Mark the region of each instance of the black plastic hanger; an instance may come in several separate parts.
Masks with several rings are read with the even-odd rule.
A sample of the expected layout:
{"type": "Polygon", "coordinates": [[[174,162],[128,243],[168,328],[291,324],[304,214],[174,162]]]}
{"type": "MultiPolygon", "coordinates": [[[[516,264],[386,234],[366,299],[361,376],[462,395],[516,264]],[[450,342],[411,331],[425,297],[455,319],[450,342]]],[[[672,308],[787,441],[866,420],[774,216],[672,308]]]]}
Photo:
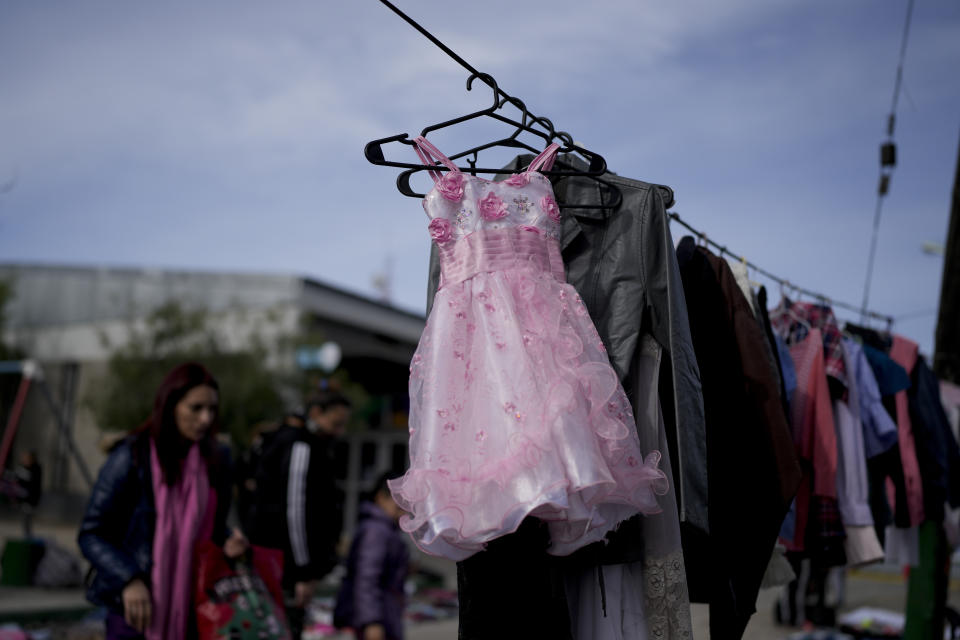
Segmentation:
{"type": "MultiPolygon", "coordinates": [[[[472,154],[475,158],[467,172],[475,175],[479,173],[495,174],[503,172],[502,168],[479,168],[475,166],[476,156],[480,151],[498,146],[503,146],[529,150],[535,153],[540,151],[517,138],[521,133],[526,132],[542,138],[547,145],[556,138],[565,145],[560,151],[566,153],[577,153],[589,162],[587,170],[576,169],[543,171],[545,175],[601,176],[607,169],[606,162],[600,155],[574,144],[569,133],[555,130],[550,120],[532,115],[522,101],[507,95],[500,90],[492,76],[482,73],[472,73],[467,80],[467,89],[471,90],[474,79],[480,79],[492,88],[494,96],[493,104],[485,109],[426,127],[420,133],[424,136],[434,131],[480,117],[489,117],[513,126],[515,131],[507,137],[493,142],[489,142],[449,156],[452,161],[472,154]],[[516,121],[497,111],[507,104],[517,107],[522,112],[522,121],[516,121]],[[539,126],[547,130],[536,129],[533,125],[539,126]]],[[[381,146],[394,142],[415,145],[407,133],[368,142],[364,149],[365,159],[374,164],[412,169],[398,177],[398,187],[405,195],[423,197],[409,189],[409,175],[429,168],[421,163],[403,162],[387,160],[381,146]]],[[[437,164],[433,169],[440,171],[448,171],[446,167],[437,164]]]]}

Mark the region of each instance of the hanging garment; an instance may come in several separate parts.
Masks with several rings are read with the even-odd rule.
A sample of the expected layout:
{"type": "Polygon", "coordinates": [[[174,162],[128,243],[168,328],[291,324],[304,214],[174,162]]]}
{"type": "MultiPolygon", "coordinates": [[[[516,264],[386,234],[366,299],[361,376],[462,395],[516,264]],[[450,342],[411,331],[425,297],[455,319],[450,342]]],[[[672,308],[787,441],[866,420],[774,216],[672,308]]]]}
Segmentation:
{"type": "MultiPolygon", "coordinates": [[[[575,205],[595,206],[611,201],[609,189],[590,178],[565,177],[555,182],[557,199],[564,204],[561,233],[562,257],[567,270],[567,281],[576,288],[595,322],[611,361],[629,395],[643,449],[651,426],[665,421],[662,469],[672,468],[673,485],[658,501],[664,511],[657,515],[631,518],[610,534],[597,551],[588,546],[570,557],[574,567],[569,575],[579,575],[583,567],[644,564],[648,578],[642,586],[646,608],[661,612],[647,617],[648,633],[660,632],[664,640],[690,637],[690,613],[684,576],[682,597],[676,585],[667,594],[653,578],[665,574],[665,567],[682,566],[678,513],[687,528],[706,531],[706,468],[703,413],[699,374],[689,335],[689,328],[668,221],[656,186],[606,173],[602,178],[620,191],[620,205],[614,210],[581,209],[575,205]],[[653,628],[659,619],[666,619],[668,624],[653,628]]],[[[461,561],[458,565],[459,599],[471,603],[470,612],[499,611],[509,597],[501,590],[486,590],[472,579],[476,568],[461,561]]],[[[439,247],[432,246],[427,310],[431,310],[441,273],[439,247]]],[[[529,615],[535,618],[550,617],[554,608],[538,594],[531,594],[529,615]]],[[[482,626],[481,613],[465,615],[461,607],[460,630],[469,637],[473,629],[482,626]]],[[[533,160],[532,156],[518,156],[504,170],[507,175],[519,171],[533,160]]],[[[573,156],[562,156],[563,163],[582,169],[584,164],[573,156]]],[[[570,611],[586,611],[567,594],[570,611]]],[[[629,571],[622,574],[638,580],[643,572],[629,571]]],[[[601,618],[601,610],[586,609],[601,618]]],[[[551,589],[563,589],[563,580],[551,589]]],[[[484,555],[498,552],[491,548],[484,555]]]]}
{"type": "MultiPolygon", "coordinates": [[[[864,343],[863,351],[873,372],[877,382],[878,388],[882,397],[893,396],[898,392],[906,390],[911,386],[909,374],[904,368],[893,360],[886,352],[864,343]]],[[[895,413],[895,405],[891,404],[895,413]]]]}
{"type": "Polygon", "coordinates": [[[790,410],[790,415],[793,416],[792,401],[798,385],[797,374],[789,348],[786,342],[779,334],[775,334],[779,362],[780,361],[787,401],[787,405],[790,410]]]}
{"type": "Polygon", "coordinates": [[[960,506],[960,450],[943,408],[939,382],[923,358],[919,358],[912,373],[912,386],[908,393],[910,415],[917,446],[917,457],[923,483],[924,509],[927,520],[942,522],[945,514],[944,505],[948,503],[955,508],[960,506]]]}
{"type": "Polygon", "coordinates": [[[791,403],[793,414],[791,422],[797,451],[804,468],[804,473],[797,496],[795,538],[785,541],[789,551],[803,551],[807,546],[806,534],[815,496],[835,500],[836,492],[837,444],[825,369],[821,334],[819,329],[810,329],[806,339],[789,348],[798,379],[798,386],[791,403]]]}
{"type": "MultiPolygon", "coordinates": [[[[881,454],[897,444],[897,426],[883,406],[880,390],[875,376],[867,360],[864,350],[858,342],[845,338],[843,345],[848,357],[851,383],[856,389],[856,393],[859,400],[859,415],[863,429],[863,440],[865,457],[869,459],[881,454]]],[[[851,406],[855,405],[851,398],[851,406]]]]}
{"type": "Polygon", "coordinates": [[[687,237],[678,244],[677,255],[691,326],[691,332],[703,383],[708,461],[710,532],[708,537],[685,532],[683,540],[691,600],[710,602],[711,638],[740,638],[755,608],[756,598],[787,508],[797,489],[800,469],[777,389],[779,382],[762,350],[763,332],[725,263],[687,237]]]}
{"type": "MultiPolygon", "coordinates": [[[[899,443],[899,434],[889,435],[890,423],[896,428],[895,394],[910,387],[910,381],[906,371],[883,351],[888,341],[874,331],[847,323],[846,329],[863,339],[862,352],[869,366],[881,397],[880,407],[873,403],[873,408],[861,415],[871,417],[865,423],[865,429],[873,422],[876,438],[865,432],[865,445],[868,450],[868,472],[870,480],[870,502],[876,531],[881,544],[885,544],[886,533],[891,522],[900,528],[910,527],[911,520],[908,506],[906,482],[899,443]],[[894,486],[895,497],[892,509],[887,497],[887,481],[894,486]]],[[[870,377],[865,375],[862,388],[869,389],[870,377]]],[[[871,392],[860,397],[875,397],[871,392]]],[[[851,348],[856,348],[856,342],[851,341],[851,348]]],[[[887,556],[890,561],[889,550],[887,556]]]]}
{"type": "Polygon", "coordinates": [[[784,297],[776,308],[770,312],[771,319],[774,329],[786,339],[788,344],[792,345],[804,340],[811,328],[820,329],[824,352],[824,364],[827,376],[840,387],[833,391],[835,398],[843,394],[837,392],[847,386],[847,374],[843,357],[842,344],[843,336],[832,310],[828,305],[803,302],[792,302],[784,297]]]}
{"type": "Polygon", "coordinates": [[[756,293],[754,307],[756,316],[766,337],[765,350],[779,379],[779,393],[785,416],[789,419],[790,414],[789,403],[790,394],[796,385],[795,374],[792,369],[792,362],[789,366],[789,372],[785,370],[786,365],[782,360],[785,355],[789,359],[785,344],[781,345],[782,339],[778,340],[778,336],[774,333],[767,306],[768,300],[766,288],[762,285],[756,293]],[[788,393],[788,386],[791,387],[788,393]]]}
{"type": "MultiPolygon", "coordinates": [[[[675,492],[672,487],[667,493],[657,497],[663,512],[631,519],[609,537],[606,544],[585,549],[570,557],[571,562],[565,573],[565,586],[575,640],[603,640],[611,638],[639,638],[687,639],[692,637],[692,631],[685,563],[683,555],[675,492]],[[629,615],[622,616],[611,609],[617,605],[609,602],[608,577],[615,582],[614,588],[623,598],[641,595],[641,601],[628,605],[629,615]],[[635,625],[642,611],[644,628],[635,625]],[[607,610],[595,605],[607,600],[607,610]]],[[[657,380],[664,352],[649,334],[642,339],[630,378],[636,384],[630,394],[639,411],[635,415],[642,450],[655,449],[664,452],[660,467],[670,476],[671,462],[657,386],[648,383],[657,380]]]]}
{"type": "MultiPolygon", "coordinates": [[[[632,536],[614,535],[607,545],[593,550],[595,557],[588,560],[571,556],[572,563],[565,573],[565,586],[575,640],[604,640],[644,638],[685,639],[693,638],[684,558],[680,542],[679,522],[677,518],[675,493],[672,487],[667,494],[657,497],[663,509],[661,513],[629,520],[632,536]],[[632,562],[610,561],[628,557],[637,559],[632,562]]],[[[666,433],[656,387],[645,386],[643,381],[656,380],[662,357],[662,351],[651,336],[644,336],[632,379],[638,382],[631,395],[639,407],[647,407],[635,415],[642,449],[654,449],[665,451],[660,467],[669,475],[671,462],[666,444],[666,433]]]]}
{"type": "Polygon", "coordinates": [[[883,552],[875,531],[869,500],[870,494],[864,440],[864,429],[861,417],[860,389],[854,374],[855,366],[845,340],[843,344],[846,370],[850,374],[847,400],[833,400],[833,411],[838,445],[837,490],[838,502],[845,533],[845,554],[848,566],[857,566],[883,560],[883,552]]]}
{"type": "MultiPolygon", "coordinates": [[[[898,428],[898,440],[906,486],[906,500],[909,513],[911,526],[916,527],[924,520],[924,506],[922,481],[916,451],[916,444],[910,418],[908,393],[900,390],[895,397],[896,417],[898,428]]],[[[893,338],[890,354],[891,359],[902,367],[908,374],[912,372],[918,358],[918,344],[896,334],[893,338]]],[[[888,483],[888,500],[895,503],[895,489],[892,483],[888,483]]]]}
{"type": "Polygon", "coordinates": [[[415,139],[423,163],[441,162],[451,170],[442,175],[432,171],[437,186],[424,199],[431,237],[440,249],[442,277],[439,290],[410,368],[410,467],[403,477],[389,483],[395,499],[407,513],[399,524],[424,551],[460,561],[482,549],[487,542],[516,530],[524,518],[531,515],[548,522],[551,555],[566,555],[599,539],[633,514],[659,512],[655,494],[667,491],[667,477],[658,468],[659,452],[641,452],[629,403],[578,293],[564,281],[559,251],[560,212],[549,181],[536,169],[551,166],[558,146],[550,146],[523,172],[497,183],[464,174],[423,137],[415,139]]]}
{"type": "Polygon", "coordinates": [[[953,432],[955,438],[960,439],[960,387],[950,382],[945,381],[941,381],[940,386],[941,400],[949,423],[953,432]]]}
{"type": "Polygon", "coordinates": [[[548,638],[560,640],[578,640],[571,633],[571,624],[563,586],[562,559],[547,554],[550,538],[546,523],[533,517],[524,519],[517,531],[491,541],[485,549],[457,563],[458,609],[459,621],[458,640],[488,640],[492,638],[548,638]]]}
{"type": "MultiPolygon", "coordinates": [[[[647,633],[649,638],[684,639],[692,636],[686,573],[681,543],[678,510],[689,530],[701,530],[708,525],[698,514],[705,514],[705,475],[704,441],[694,442],[698,430],[702,435],[703,419],[699,374],[690,341],[689,328],[669,227],[658,190],[650,184],[606,174],[603,179],[618,188],[622,202],[616,210],[597,216],[602,212],[575,207],[600,204],[604,195],[590,179],[562,179],[557,194],[565,204],[564,251],[568,279],[585,298],[592,317],[602,318],[597,327],[609,350],[613,362],[630,396],[642,449],[655,448],[663,452],[662,469],[671,469],[675,482],[667,493],[657,498],[663,510],[660,514],[633,518],[623,523],[597,552],[596,560],[605,574],[622,580],[622,593],[642,593],[647,633]]],[[[609,631],[600,609],[584,606],[577,596],[584,594],[587,602],[597,602],[589,593],[566,591],[572,618],[577,617],[579,630],[609,631]]],[[[605,636],[581,635],[580,640],[605,636]]]]}
{"type": "Polygon", "coordinates": [[[737,284],[751,308],[751,311],[756,315],[758,311],[752,287],[750,282],[748,268],[743,262],[727,258],[725,261],[734,277],[737,284]]]}
{"type": "Polygon", "coordinates": [[[904,636],[906,640],[935,637],[942,637],[950,567],[949,552],[944,531],[945,503],[955,508],[960,506],[960,451],[943,409],[939,383],[923,358],[918,358],[911,374],[912,385],[908,393],[910,420],[915,438],[917,458],[923,483],[924,512],[926,521],[920,525],[918,535],[918,562],[909,577],[906,622],[904,636]]]}
{"type": "MultiPolygon", "coordinates": [[[[796,377],[791,359],[783,339],[773,332],[768,310],[768,298],[766,288],[761,285],[755,294],[750,291],[753,296],[753,310],[766,338],[764,351],[779,379],[779,395],[784,414],[789,424],[790,411],[789,400],[796,385],[796,377]]],[[[761,589],[787,585],[796,579],[796,574],[786,556],[786,547],[781,543],[776,544],[762,582],[761,589]]],[[[792,538],[794,533],[795,519],[795,499],[791,503],[780,530],[780,537],[792,538]]],[[[744,285],[738,275],[738,283],[743,290],[744,285]]],[[[750,287],[749,281],[745,284],[750,287]]]]}

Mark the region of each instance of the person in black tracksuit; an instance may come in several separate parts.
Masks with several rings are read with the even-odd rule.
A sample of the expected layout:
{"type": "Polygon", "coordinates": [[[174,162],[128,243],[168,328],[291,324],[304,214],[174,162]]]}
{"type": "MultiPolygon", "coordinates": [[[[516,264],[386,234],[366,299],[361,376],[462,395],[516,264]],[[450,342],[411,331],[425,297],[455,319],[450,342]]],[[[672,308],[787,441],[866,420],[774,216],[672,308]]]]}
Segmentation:
{"type": "Polygon", "coordinates": [[[334,458],[335,438],[341,434],[350,414],[350,402],[340,394],[329,393],[310,402],[307,409],[307,424],[303,427],[284,424],[264,439],[256,473],[256,485],[247,525],[249,538],[253,544],[284,550],[285,556],[283,584],[287,601],[287,614],[293,639],[298,639],[302,630],[305,607],[312,597],[317,581],[323,578],[338,562],[336,551],[342,525],[342,497],[336,485],[334,458]]]}

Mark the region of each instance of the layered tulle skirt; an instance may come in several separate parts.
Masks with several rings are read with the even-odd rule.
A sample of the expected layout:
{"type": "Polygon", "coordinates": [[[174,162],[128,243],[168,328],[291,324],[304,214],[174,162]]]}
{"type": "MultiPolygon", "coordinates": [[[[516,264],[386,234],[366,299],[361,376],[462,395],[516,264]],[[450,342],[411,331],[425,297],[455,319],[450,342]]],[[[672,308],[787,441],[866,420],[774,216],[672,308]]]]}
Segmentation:
{"type": "Polygon", "coordinates": [[[659,452],[641,452],[631,408],[585,307],[574,289],[547,270],[518,268],[478,273],[458,282],[441,287],[411,365],[410,386],[410,468],[403,477],[390,482],[391,494],[406,512],[399,524],[425,552],[460,561],[483,548],[486,542],[515,530],[527,515],[547,521],[552,542],[548,552],[563,556],[600,539],[624,520],[636,514],[660,512],[656,497],[669,488],[665,474],[658,469],[659,452]]]}

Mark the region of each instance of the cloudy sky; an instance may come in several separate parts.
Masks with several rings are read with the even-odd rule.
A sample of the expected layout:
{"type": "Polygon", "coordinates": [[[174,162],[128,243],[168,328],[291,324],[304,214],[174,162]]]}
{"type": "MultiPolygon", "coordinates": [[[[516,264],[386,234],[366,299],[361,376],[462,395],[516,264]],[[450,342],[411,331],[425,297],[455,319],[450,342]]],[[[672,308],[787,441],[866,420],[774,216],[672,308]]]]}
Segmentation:
{"type": "MultiPolygon", "coordinates": [[[[51,2],[0,2],[0,262],[138,266],[302,274],[371,296],[375,274],[389,272],[394,304],[417,312],[423,308],[429,243],[421,204],[398,193],[394,183],[398,170],[368,164],[361,153],[367,140],[410,131],[487,106],[489,91],[465,91],[466,72],[376,0],[201,3],[51,2]]],[[[402,8],[507,91],[603,156],[621,175],[671,185],[678,195],[675,210],[711,236],[769,270],[837,300],[859,304],[863,289],[878,174],[878,146],[885,136],[907,0],[753,0],[642,2],[635,0],[490,0],[478,3],[397,0],[402,8]]],[[[944,242],[960,132],[960,7],[956,0],[916,0],[895,136],[900,158],[884,208],[870,307],[901,318],[896,327],[931,352],[943,259],[922,253],[923,242],[944,242]]],[[[510,132],[493,124],[439,135],[434,142],[451,153],[510,132]]],[[[410,147],[396,146],[393,158],[413,159],[410,147]]],[[[493,155],[483,161],[497,166],[508,158],[493,155]]]]}

